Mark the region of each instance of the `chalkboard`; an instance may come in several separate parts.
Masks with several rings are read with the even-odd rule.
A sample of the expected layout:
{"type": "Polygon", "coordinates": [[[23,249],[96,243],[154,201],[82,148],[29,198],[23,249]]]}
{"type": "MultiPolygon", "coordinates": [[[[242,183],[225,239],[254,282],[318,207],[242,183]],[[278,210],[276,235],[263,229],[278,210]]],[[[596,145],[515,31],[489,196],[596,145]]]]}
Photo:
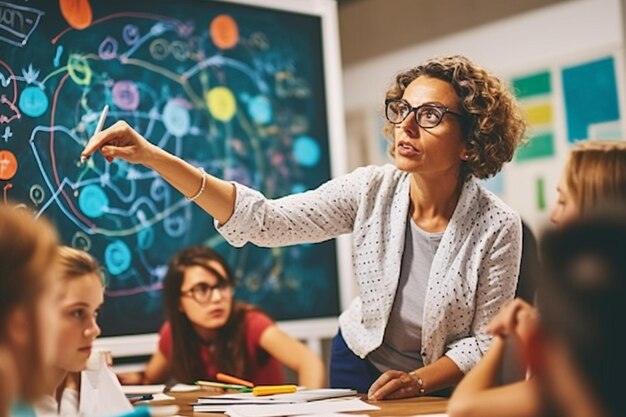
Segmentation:
{"type": "Polygon", "coordinates": [[[314,188],[331,177],[331,165],[322,22],[321,16],[237,3],[194,0],[163,1],[159,0],[33,0],[0,2],[0,184],[3,199],[23,203],[37,215],[49,217],[58,228],[64,243],[88,251],[103,264],[108,281],[101,321],[104,336],[154,333],[163,321],[161,290],[167,262],[176,251],[193,244],[209,245],[222,253],[233,267],[238,282],[236,297],[259,305],[276,320],[287,320],[335,316],[340,312],[336,247],[333,241],[274,249],[260,248],[249,244],[239,250],[228,245],[215,231],[211,218],[149,169],[117,160],[109,164],[98,154],[81,166],[79,154],[94,130],[103,106],[110,106],[105,127],[122,118],[156,144],[214,175],[246,184],[273,198],[314,188]]]}

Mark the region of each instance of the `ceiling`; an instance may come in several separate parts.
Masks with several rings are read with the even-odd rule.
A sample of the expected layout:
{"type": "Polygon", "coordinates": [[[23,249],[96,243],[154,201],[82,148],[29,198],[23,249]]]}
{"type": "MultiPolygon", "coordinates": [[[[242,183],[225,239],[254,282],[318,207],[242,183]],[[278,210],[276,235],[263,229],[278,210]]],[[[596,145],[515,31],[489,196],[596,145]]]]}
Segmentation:
{"type": "Polygon", "coordinates": [[[344,67],[357,64],[365,60],[400,49],[482,25],[520,13],[562,2],[575,0],[337,0],[342,61],[344,67]]]}

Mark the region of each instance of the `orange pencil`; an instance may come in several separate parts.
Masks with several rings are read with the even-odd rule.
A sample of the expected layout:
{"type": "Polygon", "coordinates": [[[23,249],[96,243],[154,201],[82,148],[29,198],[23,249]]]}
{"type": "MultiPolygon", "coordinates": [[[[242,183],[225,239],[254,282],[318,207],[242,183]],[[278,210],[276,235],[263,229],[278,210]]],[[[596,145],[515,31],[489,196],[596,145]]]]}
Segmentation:
{"type": "Polygon", "coordinates": [[[236,377],[221,373],[217,373],[216,377],[218,381],[224,382],[226,383],[237,384],[245,386],[251,388],[255,386],[252,382],[238,378],[236,377]]]}

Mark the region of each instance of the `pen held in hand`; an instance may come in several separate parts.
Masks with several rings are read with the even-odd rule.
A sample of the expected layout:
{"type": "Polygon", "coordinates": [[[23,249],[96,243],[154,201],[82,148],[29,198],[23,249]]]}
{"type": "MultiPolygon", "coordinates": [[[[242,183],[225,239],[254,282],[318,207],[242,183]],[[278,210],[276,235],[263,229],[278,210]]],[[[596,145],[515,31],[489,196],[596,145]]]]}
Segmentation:
{"type": "MultiPolygon", "coordinates": [[[[108,112],[109,106],[105,105],[101,113],[99,118],[94,132],[91,138],[92,138],[102,131],[108,112]]],[[[81,164],[85,163],[88,157],[81,154],[81,164]]],[[[87,146],[90,143],[88,142],[87,146]]]]}

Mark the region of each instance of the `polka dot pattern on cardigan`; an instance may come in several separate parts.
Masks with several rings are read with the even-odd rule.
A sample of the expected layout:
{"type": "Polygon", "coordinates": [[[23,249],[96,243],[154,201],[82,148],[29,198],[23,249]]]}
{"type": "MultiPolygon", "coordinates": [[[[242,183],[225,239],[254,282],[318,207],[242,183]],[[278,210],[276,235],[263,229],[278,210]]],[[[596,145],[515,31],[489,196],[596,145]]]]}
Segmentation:
{"type": "MultiPolygon", "coordinates": [[[[261,246],[283,246],[307,242],[320,242],[345,233],[352,233],[352,263],[360,294],[340,317],[340,325],[346,344],[362,358],[380,345],[395,296],[400,270],[409,204],[409,175],[391,165],[360,168],[349,174],[333,179],[314,190],[274,200],[265,199],[263,195],[236,183],[237,197],[234,213],[226,224],[216,226],[225,239],[234,246],[241,246],[248,242],[261,246]]],[[[433,260],[426,297],[422,335],[424,364],[429,364],[446,354],[465,372],[472,368],[487,349],[490,339],[484,332],[484,328],[503,303],[513,298],[521,254],[521,223],[519,215],[471,178],[464,185],[459,201],[433,260]]]]}

